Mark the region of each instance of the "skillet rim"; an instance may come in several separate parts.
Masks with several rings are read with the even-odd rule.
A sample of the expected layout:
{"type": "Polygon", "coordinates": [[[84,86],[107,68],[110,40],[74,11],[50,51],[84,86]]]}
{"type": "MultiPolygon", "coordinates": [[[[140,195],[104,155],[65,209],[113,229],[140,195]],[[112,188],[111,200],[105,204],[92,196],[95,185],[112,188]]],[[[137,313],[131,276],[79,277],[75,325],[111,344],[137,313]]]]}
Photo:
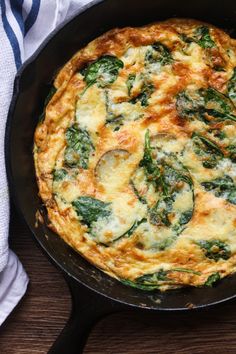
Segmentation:
{"type": "MultiPolygon", "coordinates": [[[[35,61],[44,49],[53,39],[55,35],[61,31],[64,27],[89,9],[103,2],[107,2],[109,0],[93,0],[83,6],[74,14],[64,21],[46,37],[37,49],[23,64],[17,72],[15,77],[12,95],[6,122],[4,142],[4,149],[6,173],[10,198],[13,200],[19,214],[32,235],[37,244],[50,261],[52,263],[62,272],[63,275],[72,280],[77,284],[81,285],[104,298],[104,300],[110,300],[125,306],[141,310],[157,311],[162,312],[186,312],[200,310],[214,307],[217,305],[227,302],[236,298],[236,293],[233,295],[206,304],[202,304],[191,307],[175,307],[177,308],[143,306],[125,301],[125,300],[118,299],[96,289],[80,280],[78,276],[74,275],[68,270],[64,264],[63,264],[53,256],[48,248],[43,244],[33,228],[29,225],[25,216],[20,207],[20,203],[17,194],[17,189],[15,185],[11,167],[11,145],[9,144],[11,135],[12,126],[16,103],[20,93],[19,85],[26,68],[35,61]]],[[[79,253],[78,256],[82,257],[79,253]]]]}

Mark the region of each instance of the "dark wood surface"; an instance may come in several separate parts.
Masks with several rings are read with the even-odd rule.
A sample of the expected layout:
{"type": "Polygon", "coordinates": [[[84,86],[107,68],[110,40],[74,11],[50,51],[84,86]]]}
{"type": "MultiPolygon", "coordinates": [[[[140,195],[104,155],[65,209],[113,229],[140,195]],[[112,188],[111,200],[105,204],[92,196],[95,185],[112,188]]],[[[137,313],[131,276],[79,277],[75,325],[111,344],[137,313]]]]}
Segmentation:
{"type": "MultiPolygon", "coordinates": [[[[147,314],[142,315],[132,312],[123,313],[110,316],[98,323],[90,334],[85,350],[85,354],[166,354],[195,354],[210,353],[214,354],[231,353],[236,354],[236,302],[232,302],[214,309],[198,313],[169,315],[159,315],[151,316],[147,314]]],[[[48,349],[62,329],[69,315],[71,303],[69,291],[61,273],[51,265],[32,240],[29,232],[13,210],[10,231],[12,247],[20,258],[30,278],[30,283],[26,295],[5,323],[0,330],[0,354],[40,354],[47,353],[48,349]]]]}

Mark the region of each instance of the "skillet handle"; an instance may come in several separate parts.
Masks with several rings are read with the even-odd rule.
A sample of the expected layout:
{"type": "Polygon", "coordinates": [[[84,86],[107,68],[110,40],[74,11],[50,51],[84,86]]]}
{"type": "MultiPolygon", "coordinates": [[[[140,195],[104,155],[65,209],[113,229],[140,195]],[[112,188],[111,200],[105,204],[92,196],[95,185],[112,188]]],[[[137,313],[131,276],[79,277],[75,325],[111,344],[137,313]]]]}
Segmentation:
{"type": "Polygon", "coordinates": [[[68,321],[57,339],[49,350],[47,354],[81,354],[86,343],[89,334],[92,328],[101,318],[113,313],[123,311],[124,306],[103,297],[80,285],[74,280],[66,276],[66,280],[70,288],[72,300],[72,308],[70,317],[68,321]]]}

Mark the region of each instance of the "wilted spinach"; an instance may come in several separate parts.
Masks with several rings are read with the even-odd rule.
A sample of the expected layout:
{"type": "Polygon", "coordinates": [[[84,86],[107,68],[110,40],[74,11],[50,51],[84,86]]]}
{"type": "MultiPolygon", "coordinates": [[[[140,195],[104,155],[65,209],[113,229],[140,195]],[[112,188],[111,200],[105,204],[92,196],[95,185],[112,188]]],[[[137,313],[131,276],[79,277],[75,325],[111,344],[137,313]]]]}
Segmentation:
{"type": "Polygon", "coordinates": [[[162,283],[165,282],[171,283],[175,281],[168,277],[168,274],[174,272],[179,272],[188,273],[196,275],[201,275],[201,273],[187,268],[174,268],[167,270],[161,269],[158,271],[154,273],[150,274],[146,274],[137,278],[133,281],[127,280],[120,280],[126,285],[127,285],[143,290],[151,291],[159,288],[162,283]]]}
{"type": "Polygon", "coordinates": [[[229,158],[232,162],[236,162],[236,145],[232,145],[234,144],[230,145],[227,148],[226,146],[227,154],[229,158]]]}
{"type": "Polygon", "coordinates": [[[145,138],[144,151],[143,157],[139,165],[140,167],[144,167],[148,182],[155,184],[156,184],[156,180],[160,177],[160,171],[156,161],[152,156],[152,149],[150,139],[149,130],[147,130],[145,134],[145,138]]]}
{"type": "Polygon", "coordinates": [[[228,94],[229,98],[231,99],[235,106],[236,106],[236,68],[234,68],[233,73],[233,74],[230,79],[227,86],[228,94]]]}
{"type": "MultiPolygon", "coordinates": [[[[173,231],[173,237],[169,238],[167,244],[165,239],[161,248],[167,247],[174,241],[175,237],[181,233],[184,229],[183,225],[189,222],[192,216],[193,211],[193,207],[180,214],[178,219],[173,223],[171,222],[169,217],[172,212],[173,214],[173,205],[180,192],[181,193],[191,193],[193,199],[193,183],[188,171],[177,159],[174,155],[168,155],[164,158],[158,159],[152,151],[156,148],[151,146],[149,131],[147,130],[145,137],[144,155],[139,165],[144,168],[147,184],[152,184],[159,195],[159,197],[155,205],[149,209],[149,220],[152,225],[171,227],[173,231]],[[185,190],[182,188],[186,188],[186,183],[189,187],[185,190]],[[181,184],[180,182],[185,182],[181,184]]],[[[159,242],[157,248],[161,249],[159,242]]],[[[158,157],[158,150],[157,155],[158,157]]]]}
{"type": "Polygon", "coordinates": [[[225,199],[229,202],[236,205],[236,186],[233,180],[230,176],[226,175],[225,176],[217,178],[211,181],[206,182],[202,182],[201,185],[208,191],[212,191],[216,197],[220,197],[225,199]]]}
{"type": "Polygon", "coordinates": [[[204,284],[205,286],[212,287],[217,282],[221,279],[220,275],[217,271],[216,273],[211,274],[208,278],[204,284]]]}
{"type": "Polygon", "coordinates": [[[181,180],[187,183],[192,184],[191,179],[187,170],[187,169],[182,166],[174,157],[170,158],[171,162],[176,166],[172,166],[172,165],[166,161],[159,161],[153,157],[153,151],[155,148],[151,146],[149,131],[148,129],[145,134],[144,154],[142,159],[140,162],[139,166],[144,168],[148,183],[152,183],[155,187],[161,191],[163,195],[169,195],[169,189],[177,180],[181,180]]]}
{"type": "Polygon", "coordinates": [[[187,268],[172,268],[172,269],[168,271],[170,272],[179,272],[188,273],[196,275],[201,275],[201,272],[197,271],[187,268]]]}
{"type": "Polygon", "coordinates": [[[64,156],[65,161],[65,165],[69,167],[79,167],[84,169],[88,169],[88,162],[90,154],[94,149],[91,139],[88,132],[84,129],[80,129],[76,123],[67,129],[66,134],[66,139],[67,145],[64,156]]]}
{"type": "Polygon", "coordinates": [[[194,144],[194,152],[198,155],[202,157],[202,165],[206,168],[213,168],[218,164],[219,160],[223,158],[224,156],[220,148],[212,141],[204,136],[197,133],[192,134],[192,140],[194,144]]]}
{"type": "Polygon", "coordinates": [[[196,43],[203,48],[211,48],[216,47],[216,45],[210,35],[210,31],[208,27],[206,26],[201,26],[195,29],[192,37],[190,37],[184,34],[180,34],[180,38],[186,43],[196,42],[194,43],[196,43]]]}
{"type": "Polygon", "coordinates": [[[53,180],[56,181],[60,181],[64,179],[65,179],[65,178],[68,174],[68,172],[64,169],[55,169],[53,172],[53,180]]]}
{"type": "Polygon", "coordinates": [[[144,285],[153,285],[160,281],[164,281],[168,280],[167,274],[168,276],[168,271],[161,269],[160,270],[152,274],[146,274],[142,276],[135,279],[135,280],[137,283],[141,283],[144,285]]]}
{"type": "Polygon", "coordinates": [[[96,222],[99,218],[103,218],[107,217],[111,214],[110,203],[106,203],[97,199],[91,197],[85,196],[81,196],[72,202],[73,207],[74,207],[77,214],[77,215],[81,217],[83,222],[89,226],[92,224],[90,223],[96,222]]]}
{"type": "Polygon", "coordinates": [[[216,46],[215,42],[211,39],[209,28],[205,26],[200,26],[195,30],[194,37],[198,44],[203,48],[211,48],[216,46]]]}
{"type": "Polygon", "coordinates": [[[234,109],[233,105],[228,97],[210,87],[206,89],[201,89],[194,91],[182,91],[177,95],[176,106],[177,111],[180,117],[189,119],[193,119],[195,118],[205,122],[207,124],[228,120],[236,121],[236,116],[232,113],[234,109]],[[214,118],[215,119],[209,118],[209,116],[214,118]]]}
{"type": "Polygon", "coordinates": [[[158,200],[158,202],[150,209],[149,214],[151,224],[159,226],[169,226],[172,224],[171,223],[168,216],[169,216],[169,214],[172,210],[173,202],[173,198],[169,197],[171,196],[167,196],[162,199],[158,200]]]}
{"type": "Polygon", "coordinates": [[[164,66],[165,65],[171,64],[173,61],[173,59],[170,51],[167,46],[159,42],[155,42],[147,51],[145,56],[145,60],[147,64],[159,63],[164,66]]]}
{"type": "Polygon", "coordinates": [[[130,100],[131,103],[134,104],[138,102],[140,102],[141,106],[148,106],[148,101],[154,91],[154,87],[152,83],[144,83],[141,89],[141,92],[135,97],[130,100]]]}
{"type": "Polygon", "coordinates": [[[88,67],[84,68],[82,72],[81,72],[87,85],[85,89],[85,90],[92,85],[96,83],[97,83],[98,87],[102,87],[103,88],[113,83],[117,78],[120,68],[121,70],[124,66],[123,62],[121,60],[114,56],[108,55],[104,55],[98,59],[94,62],[88,65],[88,67]]]}
{"type": "Polygon", "coordinates": [[[214,239],[212,240],[201,240],[197,242],[198,246],[203,250],[206,257],[215,261],[222,259],[226,260],[230,258],[231,254],[231,252],[229,246],[224,242],[220,240],[214,239]]]}
{"type": "Polygon", "coordinates": [[[186,119],[191,119],[192,121],[195,117],[196,118],[200,120],[204,120],[203,113],[204,115],[204,100],[202,96],[200,96],[198,91],[182,91],[177,94],[176,99],[176,109],[179,116],[186,119]]]}
{"type": "Polygon", "coordinates": [[[188,223],[191,219],[193,214],[193,209],[190,209],[184,212],[180,215],[179,223],[180,225],[184,225],[188,223]]]}
{"type": "Polygon", "coordinates": [[[133,88],[133,86],[136,76],[136,74],[129,74],[128,78],[127,78],[126,82],[128,93],[129,97],[130,96],[132,88],[133,88]]]}
{"type": "Polygon", "coordinates": [[[121,283],[122,283],[127,286],[129,286],[133,288],[145,291],[151,291],[155,290],[159,288],[159,286],[158,284],[152,285],[144,285],[140,283],[135,283],[137,282],[126,279],[120,279],[121,283]]]}
{"type": "Polygon", "coordinates": [[[228,119],[236,121],[236,116],[231,114],[234,108],[231,102],[228,97],[227,97],[218,91],[210,87],[209,88],[200,90],[200,94],[202,94],[204,98],[205,102],[205,112],[210,115],[216,118],[218,118],[219,121],[228,119]]]}
{"type": "Polygon", "coordinates": [[[214,137],[220,140],[224,140],[227,136],[225,132],[223,131],[222,131],[215,129],[211,130],[211,128],[208,132],[212,134],[213,134],[214,137]]]}

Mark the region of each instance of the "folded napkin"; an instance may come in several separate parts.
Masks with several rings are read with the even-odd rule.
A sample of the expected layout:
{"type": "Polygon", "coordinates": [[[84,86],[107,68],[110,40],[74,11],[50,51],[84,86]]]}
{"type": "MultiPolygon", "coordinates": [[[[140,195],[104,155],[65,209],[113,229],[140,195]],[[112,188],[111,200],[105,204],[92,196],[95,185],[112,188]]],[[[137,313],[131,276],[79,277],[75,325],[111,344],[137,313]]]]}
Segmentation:
{"type": "Polygon", "coordinates": [[[9,200],[4,158],[4,139],[6,119],[12,94],[14,79],[16,72],[27,58],[31,56],[48,34],[53,30],[64,20],[68,18],[76,12],[83,5],[91,1],[89,0],[0,0],[0,35],[1,41],[0,64],[0,167],[0,269],[0,326],[22,297],[26,291],[28,282],[28,277],[18,259],[14,253],[8,249],[9,206],[9,200]]]}

